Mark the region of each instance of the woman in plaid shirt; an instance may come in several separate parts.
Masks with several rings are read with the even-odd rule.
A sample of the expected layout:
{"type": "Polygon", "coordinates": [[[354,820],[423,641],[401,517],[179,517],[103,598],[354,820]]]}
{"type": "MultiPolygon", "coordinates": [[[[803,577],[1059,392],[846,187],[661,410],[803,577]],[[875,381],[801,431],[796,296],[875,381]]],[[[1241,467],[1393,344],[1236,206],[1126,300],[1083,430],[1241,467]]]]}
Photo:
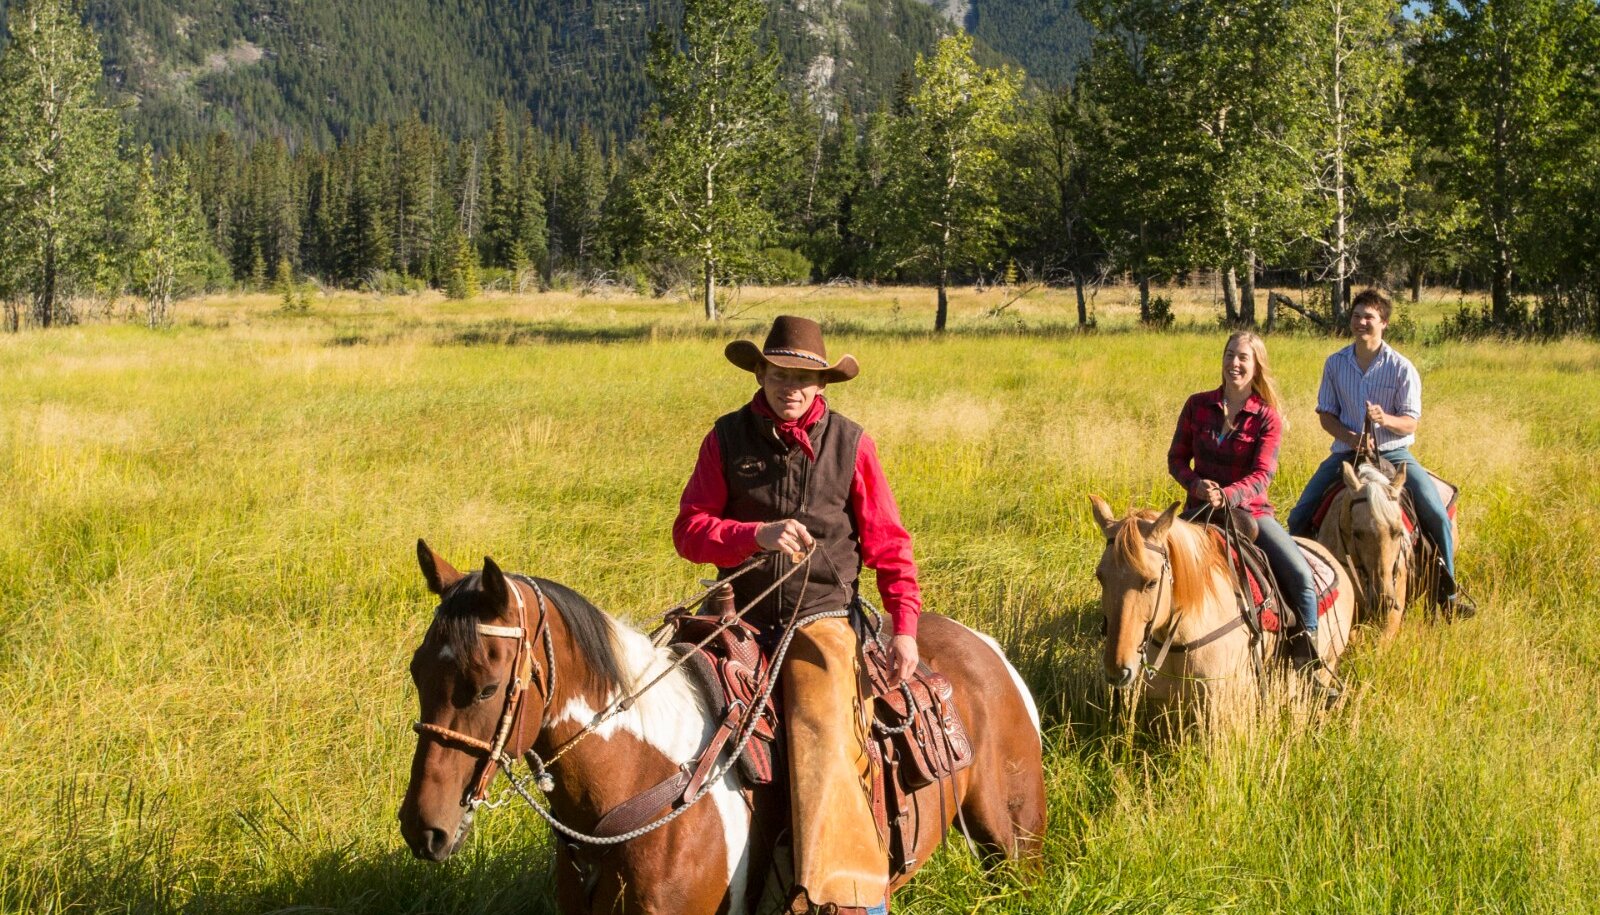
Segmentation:
{"type": "Polygon", "coordinates": [[[1312,572],[1302,553],[1284,527],[1276,521],[1267,488],[1278,467],[1277,455],[1285,423],[1280,411],[1280,399],[1269,369],[1264,341],[1254,333],[1240,332],[1229,337],[1223,354],[1222,385],[1218,389],[1196,393],[1186,400],[1168,454],[1169,472],[1187,491],[1185,516],[1209,508],[1220,511],[1238,508],[1250,512],[1259,527],[1255,542],[1265,554],[1286,600],[1293,605],[1303,627],[1290,638],[1290,649],[1298,670],[1316,665],[1317,600],[1312,572]]]}

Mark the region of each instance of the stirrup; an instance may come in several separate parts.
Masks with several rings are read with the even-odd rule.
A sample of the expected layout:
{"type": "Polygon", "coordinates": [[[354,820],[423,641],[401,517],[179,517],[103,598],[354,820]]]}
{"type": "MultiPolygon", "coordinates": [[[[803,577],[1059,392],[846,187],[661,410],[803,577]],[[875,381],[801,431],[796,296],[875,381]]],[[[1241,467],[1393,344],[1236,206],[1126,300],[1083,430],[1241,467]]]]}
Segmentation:
{"type": "Polygon", "coordinates": [[[1288,638],[1289,658],[1296,673],[1304,678],[1313,695],[1331,705],[1342,695],[1342,691],[1332,676],[1331,670],[1321,658],[1313,638],[1304,630],[1299,630],[1288,638]]]}
{"type": "Polygon", "coordinates": [[[834,903],[813,904],[804,886],[797,886],[791,891],[787,905],[782,911],[788,915],[867,915],[872,907],[844,906],[834,903]]]}
{"type": "Polygon", "coordinates": [[[1451,623],[1461,620],[1471,619],[1477,614],[1478,608],[1475,602],[1462,591],[1458,589],[1455,594],[1446,599],[1442,604],[1445,621],[1451,623]]]}

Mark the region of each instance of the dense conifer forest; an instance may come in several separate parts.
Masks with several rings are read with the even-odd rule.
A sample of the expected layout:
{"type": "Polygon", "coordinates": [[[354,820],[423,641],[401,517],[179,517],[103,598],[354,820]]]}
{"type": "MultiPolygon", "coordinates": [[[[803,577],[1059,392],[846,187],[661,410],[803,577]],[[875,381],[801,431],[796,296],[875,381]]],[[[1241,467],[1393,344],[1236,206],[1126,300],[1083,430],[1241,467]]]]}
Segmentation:
{"type": "Polygon", "coordinates": [[[1429,281],[1490,292],[1490,310],[1458,319],[1458,330],[1600,331],[1600,16],[1594,0],[1479,0],[1404,16],[1395,0],[1297,0],[1293,2],[1134,0],[1083,8],[1087,22],[1024,0],[933,8],[904,0],[831,2],[534,0],[207,8],[194,0],[27,0],[9,5],[9,44],[0,56],[0,285],[8,326],[71,319],[74,301],[141,295],[159,324],[174,296],[236,284],[282,291],[286,307],[303,307],[308,282],[397,292],[433,286],[462,297],[481,289],[611,284],[651,293],[698,284],[708,317],[727,283],[926,282],[939,286],[939,328],[949,283],[1046,283],[1076,287],[1085,324],[1087,291],[1110,280],[1138,284],[1144,321],[1167,320],[1151,285],[1201,274],[1217,278],[1228,324],[1271,323],[1280,304],[1323,326],[1337,326],[1357,284],[1420,288],[1429,281]],[[1069,52],[1094,27],[1089,55],[1069,52]],[[1038,76],[1012,66],[1012,58],[1037,62],[1038,76]]]}

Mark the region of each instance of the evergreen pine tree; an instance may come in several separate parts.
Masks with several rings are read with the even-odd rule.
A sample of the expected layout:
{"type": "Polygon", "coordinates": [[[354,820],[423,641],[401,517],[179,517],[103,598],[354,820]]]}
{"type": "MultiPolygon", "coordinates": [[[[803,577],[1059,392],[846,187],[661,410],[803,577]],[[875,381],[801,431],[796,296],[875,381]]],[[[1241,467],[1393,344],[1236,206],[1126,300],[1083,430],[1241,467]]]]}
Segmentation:
{"type": "Polygon", "coordinates": [[[608,184],[605,163],[594,134],[586,128],[581,130],[575,144],[561,159],[561,176],[557,206],[560,229],[560,245],[567,258],[581,270],[587,269],[595,255],[608,184]]]}
{"type": "Polygon", "coordinates": [[[444,285],[447,297],[454,299],[467,299],[476,296],[480,290],[476,250],[463,232],[458,231],[454,236],[450,248],[451,252],[444,285]]]}
{"type": "Polygon", "coordinates": [[[521,136],[516,184],[515,239],[521,261],[519,268],[538,267],[546,261],[548,253],[547,232],[547,219],[544,191],[544,178],[541,173],[539,151],[532,125],[525,125],[521,136]]]}
{"type": "Polygon", "coordinates": [[[498,110],[485,147],[483,170],[483,231],[478,243],[485,265],[495,267],[512,267],[513,250],[518,239],[518,188],[511,147],[506,112],[503,107],[498,110]]]}

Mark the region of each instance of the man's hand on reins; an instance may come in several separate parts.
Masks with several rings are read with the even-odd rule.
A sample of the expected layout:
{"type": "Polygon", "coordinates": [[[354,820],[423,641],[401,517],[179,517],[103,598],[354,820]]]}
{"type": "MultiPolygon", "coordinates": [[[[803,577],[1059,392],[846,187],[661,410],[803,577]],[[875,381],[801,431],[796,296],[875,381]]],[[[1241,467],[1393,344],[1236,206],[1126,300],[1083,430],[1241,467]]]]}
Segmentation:
{"type": "Polygon", "coordinates": [[[915,672],[919,661],[919,654],[915,635],[896,635],[892,640],[890,648],[891,669],[895,680],[891,685],[896,686],[910,679],[915,672]]]}
{"type": "Polygon", "coordinates": [[[756,542],[762,549],[770,551],[780,551],[792,557],[802,557],[812,546],[815,540],[802,523],[794,519],[784,519],[763,524],[756,530],[756,542]]]}

